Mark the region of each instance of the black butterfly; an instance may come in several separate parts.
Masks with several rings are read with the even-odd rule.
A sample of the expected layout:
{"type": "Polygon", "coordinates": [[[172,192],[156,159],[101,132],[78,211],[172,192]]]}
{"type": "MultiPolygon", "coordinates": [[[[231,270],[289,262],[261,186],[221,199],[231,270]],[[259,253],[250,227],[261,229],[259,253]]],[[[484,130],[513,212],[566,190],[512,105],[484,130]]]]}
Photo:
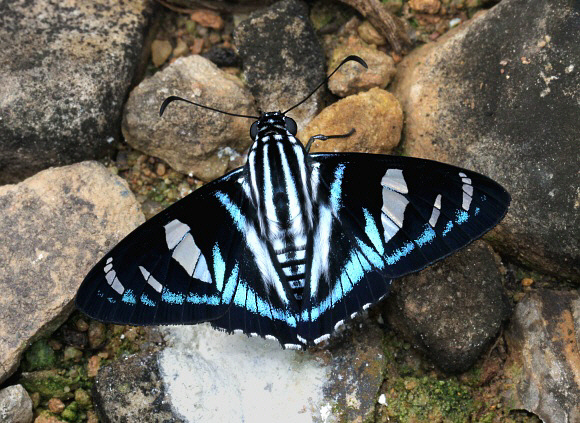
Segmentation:
{"type": "MultiPolygon", "coordinates": [[[[251,126],[252,145],[245,166],[209,183],[168,208],[136,229],[100,260],[83,281],[76,298],[77,307],[92,317],[107,322],[142,325],[161,324],[190,324],[209,321],[217,328],[276,339],[286,348],[301,348],[326,340],[337,327],[388,294],[391,280],[422,269],[473,241],[495,226],[507,212],[510,195],[497,183],[483,175],[446,164],[415,158],[352,153],[310,154],[295,137],[297,124],[285,114],[289,111],[262,114],[251,126]]],[[[349,55],[340,66],[351,59],[367,66],[359,57],[349,55]]],[[[161,114],[171,101],[185,99],[170,97],[162,105],[161,114]]]]}

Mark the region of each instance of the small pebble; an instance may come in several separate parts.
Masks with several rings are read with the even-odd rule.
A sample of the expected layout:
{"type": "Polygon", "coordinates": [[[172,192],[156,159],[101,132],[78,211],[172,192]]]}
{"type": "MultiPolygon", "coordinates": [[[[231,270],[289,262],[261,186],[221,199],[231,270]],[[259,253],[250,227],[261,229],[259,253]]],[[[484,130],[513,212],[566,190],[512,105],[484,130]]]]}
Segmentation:
{"type": "Polygon", "coordinates": [[[207,27],[215,29],[222,29],[224,25],[224,22],[220,15],[215,12],[208,10],[195,10],[190,16],[191,20],[197,23],[203,27],[207,27]]]}
{"type": "Polygon", "coordinates": [[[535,281],[531,278],[523,278],[521,282],[522,286],[527,287],[531,286],[534,282],[535,281]]]}
{"type": "Polygon", "coordinates": [[[454,18],[449,21],[449,28],[453,28],[457,26],[461,23],[461,19],[459,18],[454,18]]]}
{"type": "Polygon", "coordinates": [[[87,373],[88,377],[96,377],[99,369],[100,367],[100,363],[101,359],[99,356],[95,355],[96,356],[91,356],[88,361],[87,369],[87,373]]]}
{"type": "Polygon", "coordinates": [[[164,163],[158,163],[156,167],[156,174],[159,176],[164,176],[166,172],[166,167],[164,163]]]}
{"type": "Polygon", "coordinates": [[[56,398],[51,398],[48,402],[48,408],[52,413],[59,414],[65,409],[65,405],[60,399],[56,398]]]}
{"type": "Polygon", "coordinates": [[[173,50],[173,57],[176,58],[183,56],[187,54],[189,50],[187,43],[181,38],[179,38],[178,37],[176,46],[173,50]]]}
{"type": "Polygon", "coordinates": [[[75,323],[76,329],[80,331],[81,332],[85,332],[88,330],[89,326],[89,324],[83,319],[78,319],[75,323]]]}
{"type": "Polygon", "coordinates": [[[173,50],[170,42],[166,40],[155,40],[151,45],[151,52],[153,65],[156,67],[160,67],[167,60],[171,54],[172,50],[173,50]]]}

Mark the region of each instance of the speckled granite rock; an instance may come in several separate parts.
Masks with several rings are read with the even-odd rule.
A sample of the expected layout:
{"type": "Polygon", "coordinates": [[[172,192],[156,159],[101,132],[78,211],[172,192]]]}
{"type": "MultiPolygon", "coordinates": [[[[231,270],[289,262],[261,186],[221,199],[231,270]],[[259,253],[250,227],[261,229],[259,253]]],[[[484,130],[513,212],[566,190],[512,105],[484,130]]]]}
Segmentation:
{"type": "Polygon", "coordinates": [[[394,84],[394,93],[402,104],[406,119],[405,132],[405,149],[407,154],[448,162],[481,172],[497,180],[513,195],[509,213],[492,236],[502,252],[529,266],[580,282],[580,199],[578,189],[580,185],[578,135],[580,131],[580,44],[578,40],[580,13],[576,3],[565,0],[506,0],[440,40],[415,51],[400,64],[394,84]]]}
{"type": "Polygon", "coordinates": [[[122,2],[112,2],[107,0],[81,1],[12,0],[0,2],[0,42],[2,46],[0,53],[0,184],[19,181],[47,167],[72,163],[101,156],[113,141],[119,138],[119,127],[123,103],[141,57],[145,31],[153,0],[130,0],[122,2]]]}
{"type": "Polygon", "coordinates": [[[0,293],[0,383],[12,374],[17,367],[22,353],[34,339],[52,331],[64,321],[73,309],[73,299],[84,276],[100,257],[129,232],[144,220],[138,204],[125,181],[113,175],[101,164],[94,162],[84,162],[74,165],[46,170],[16,185],[0,186],[0,293]]]}

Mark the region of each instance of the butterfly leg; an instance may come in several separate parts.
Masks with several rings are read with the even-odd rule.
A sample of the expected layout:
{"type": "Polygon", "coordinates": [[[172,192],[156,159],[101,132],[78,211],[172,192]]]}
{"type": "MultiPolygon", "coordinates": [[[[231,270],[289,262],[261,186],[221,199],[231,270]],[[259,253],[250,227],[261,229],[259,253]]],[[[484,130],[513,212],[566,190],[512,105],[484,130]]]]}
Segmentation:
{"type": "Polygon", "coordinates": [[[334,138],[344,138],[348,137],[352,135],[356,132],[354,128],[352,128],[348,133],[344,134],[334,135],[330,135],[326,136],[321,134],[312,136],[309,140],[305,148],[306,152],[309,152],[311,146],[315,140],[326,140],[334,138]]]}

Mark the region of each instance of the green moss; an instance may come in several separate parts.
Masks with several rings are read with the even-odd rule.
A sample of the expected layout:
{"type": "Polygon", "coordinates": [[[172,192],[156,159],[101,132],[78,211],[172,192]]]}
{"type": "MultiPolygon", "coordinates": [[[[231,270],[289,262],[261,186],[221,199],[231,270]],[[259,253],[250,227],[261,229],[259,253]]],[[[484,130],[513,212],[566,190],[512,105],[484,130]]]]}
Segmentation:
{"type": "Polygon", "coordinates": [[[425,421],[463,422],[468,421],[473,409],[473,399],[468,389],[463,386],[453,379],[440,380],[426,376],[421,378],[407,377],[398,379],[394,384],[394,390],[387,395],[387,402],[389,406],[389,415],[398,417],[402,421],[411,421],[418,419],[425,421]]]}
{"type": "Polygon", "coordinates": [[[65,408],[61,414],[61,417],[66,420],[70,422],[74,422],[77,421],[78,417],[78,404],[74,401],[73,401],[65,408]]]}
{"type": "Polygon", "coordinates": [[[55,368],[57,362],[57,358],[55,352],[48,344],[46,339],[41,339],[32,344],[25,354],[25,361],[23,364],[23,369],[27,371],[46,370],[55,368]]]}
{"type": "Polygon", "coordinates": [[[19,381],[27,391],[31,393],[36,392],[40,394],[43,398],[48,399],[54,397],[62,399],[69,399],[73,397],[71,390],[77,387],[79,381],[72,378],[56,370],[43,370],[27,373],[23,373],[19,381]]]}

